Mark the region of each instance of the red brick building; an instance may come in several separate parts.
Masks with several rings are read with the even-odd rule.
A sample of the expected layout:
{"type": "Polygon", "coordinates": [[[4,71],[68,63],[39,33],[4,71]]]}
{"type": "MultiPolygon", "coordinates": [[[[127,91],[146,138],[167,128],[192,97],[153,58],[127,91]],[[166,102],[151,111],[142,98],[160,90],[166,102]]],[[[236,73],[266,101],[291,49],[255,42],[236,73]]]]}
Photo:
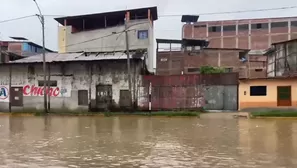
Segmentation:
{"type": "MultiPolygon", "coordinates": [[[[266,58],[257,57],[248,55],[249,49],[227,48],[203,48],[197,49],[189,49],[188,47],[184,47],[179,51],[159,51],[157,54],[157,64],[156,75],[168,75],[191,74],[200,74],[200,67],[204,66],[208,66],[225,68],[226,72],[239,72],[239,78],[249,78],[266,77],[266,58]],[[250,61],[241,61],[242,57],[243,57],[250,61]]],[[[182,43],[188,40],[171,40],[157,39],[157,44],[161,42],[165,42],[182,43]]]]}
{"type": "Polygon", "coordinates": [[[189,39],[204,39],[209,41],[210,43],[209,47],[214,48],[237,48],[248,49],[252,50],[251,54],[256,50],[259,55],[262,51],[270,47],[270,44],[293,39],[297,37],[297,17],[288,17],[286,18],[274,18],[254,19],[232,20],[211,21],[207,21],[192,23],[188,23],[183,26],[183,33],[182,37],[189,39]]]}

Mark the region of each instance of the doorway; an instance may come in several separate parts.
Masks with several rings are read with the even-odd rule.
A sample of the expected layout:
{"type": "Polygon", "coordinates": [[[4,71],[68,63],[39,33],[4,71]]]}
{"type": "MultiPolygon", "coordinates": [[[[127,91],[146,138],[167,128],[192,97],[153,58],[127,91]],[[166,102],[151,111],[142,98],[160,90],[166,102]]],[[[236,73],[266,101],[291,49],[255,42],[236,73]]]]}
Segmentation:
{"type": "Polygon", "coordinates": [[[11,94],[10,92],[11,100],[11,106],[13,106],[22,107],[23,105],[23,88],[21,87],[11,87],[11,94]]]}
{"type": "Polygon", "coordinates": [[[112,104],[112,86],[110,85],[97,85],[96,88],[96,105],[98,110],[102,110],[107,111],[112,104]]]}
{"type": "Polygon", "coordinates": [[[292,106],[291,93],[291,86],[278,86],[277,89],[277,106],[292,106]]]}

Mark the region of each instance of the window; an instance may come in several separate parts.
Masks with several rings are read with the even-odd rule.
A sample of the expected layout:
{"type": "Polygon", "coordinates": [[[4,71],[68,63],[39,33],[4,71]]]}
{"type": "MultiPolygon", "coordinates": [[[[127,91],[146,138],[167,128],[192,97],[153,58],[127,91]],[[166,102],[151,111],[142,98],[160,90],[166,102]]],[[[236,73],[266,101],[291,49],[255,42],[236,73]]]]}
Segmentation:
{"type": "Polygon", "coordinates": [[[249,25],[248,24],[244,24],[242,25],[238,25],[238,30],[241,31],[245,30],[249,30],[249,25]]]}
{"type": "Polygon", "coordinates": [[[250,96],[266,96],[267,94],[267,86],[251,86],[250,89],[250,96]]]}
{"type": "Polygon", "coordinates": [[[212,26],[214,27],[209,27],[209,32],[221,32],[221,26],[212,26]]]}
{"type": "Polygon", "coordinates": [[[271,24],[271,28],[277,28],[284,27],[288,27],[288,22],[274,22],[272,23],[271,24]]]}
{"type": "Polygon", "coordinates": [[[189,68],[186,70],[190,73],[194,73],[195,72],[200,73],[200,68],[189,68]]]}
{"type": "Polygon", "coordinates": [[[291,21],[291,27],[297,27],[297,21],[291,21]]]}
{"type": "Polygon", "coordinates": [[[139,30],[138,33],[138,39],[147,39],[148,37],[148,30],[139,30]]]}
{"type": "Polygon", "coordinates": [[[267,29],[268,27],[268,23],[258,23],[256,24],[252,24],[251,27],[253,29],[267,29]]]}
{"type": "Polygon", "coordinates": [[[194,28],[205,28],[207,26],[205,25],[194,25],[194,28]]]}
{"type": "MultiPolygon", "coordinates": [[[[57,81],[48,81],[50,82],[46,81],[47,87],[49,83],[50,88],[51,87],[57,87],[57,81]]],[[[43,80],[39,80],[38,82],[38,86],[43,87],[44,85],[44,81],[43,80]]]]}
{"type": "Polygon", "coordinates": [[[227,25],[229,26],[224,26],[223,29],[223,31],[236,31],[236,26],[234,25],[227,25]]]}
{"type": "Polygon", "coordinates": [[[256,72],[262,72],[264,70],[262,69],[255,69],[256,72]]]}
{"type": "Polygon", "coordinates": [[[248,53],[245,52],[239,52],[239,59],[243,61],[243,62],[247,60],[246,58],[246,54],[248,53]]]}
{"type": "Polygon", "coordinates": [[[225,68],[225,72],[228,73],[229,73],[233,72],[233,68],[225,68]]]}
{"type": "Polygon", "coordinates": [[[88,91],[86,90],[78,90],[78,105],[85,106],[89,105],[88,104],[88,91]]]}

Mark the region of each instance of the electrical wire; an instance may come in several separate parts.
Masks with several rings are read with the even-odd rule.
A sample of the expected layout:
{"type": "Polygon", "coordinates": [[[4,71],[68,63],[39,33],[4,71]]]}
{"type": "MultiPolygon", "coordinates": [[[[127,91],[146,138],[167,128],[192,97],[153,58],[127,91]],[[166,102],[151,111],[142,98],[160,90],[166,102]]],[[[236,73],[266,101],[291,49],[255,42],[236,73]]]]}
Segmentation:
{"type": "MultiPolygon", "coordinates": [[[[194,14],[197,15],[217,15],[224,14],[241,13],[256,12],[273,11],[278,10],[293,9],[297,8],[297,6],[291,6],[287,7],[271,8],[258,9],[246,10],[233,11],[219,12],[206,13],[194,14]]],[[[7,20],[0,21],[0,23],[3,23],[12,21],[19,20],[35,16],[37,15],[28,15],[23,17],[15,18],[7,20]]],[[[177,15],[159,15],[159,17],[179,17],[185,14],[179,14],[177,15]]],[[[53,17],[66,16],[64,15],[60,15],[48,14],[43,16],[48,17],[53,17]]]]}
{"type": "MultiPolygon", "coordinates": [[[[272,11],[279,10],[292,9],[297,8],[297,6],[290,6],[288,7],[271,8],[257,9],[250,10],[246,10],[234,11],[218,12],[206,13],[194,14],[197,15],[216,15],[225,14],[242,13],[257,12],[272,11]]],[[[184,14],[181,14],[177,15],[159,15],[159,17],[179,17],[183,15],[184,14]]]]}
{"type": "Polygon", "coordinates": [[[14,21],[23,19],[37,16],[35,15],[27,15],[29,16],[25,16],[11,19],[5,20],[0,21],[0,23],[4,23],[14,21]]]}

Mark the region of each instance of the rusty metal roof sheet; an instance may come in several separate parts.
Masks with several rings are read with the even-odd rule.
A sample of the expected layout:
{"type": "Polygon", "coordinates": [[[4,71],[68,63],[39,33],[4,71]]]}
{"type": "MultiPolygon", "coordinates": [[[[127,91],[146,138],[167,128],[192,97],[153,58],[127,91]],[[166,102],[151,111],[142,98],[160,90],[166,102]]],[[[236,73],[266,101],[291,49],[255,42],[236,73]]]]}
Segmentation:
{"type": "MultiPolygon", "coordinates": [[[[122,52],[116,52],[114,53],[109,53],[91,54],[87,54],[87,56],[83,53],[46,53],[46,61],[47,63],[58,62],[65,62],[84,61],[91,61],[110,60],[120,60],[127,59],[127,57],[126,53],[122,52]]],[[[31,56],[21,59],[13,61],[8,62],[14,64],[21,63],[42,63],[43,61],[42,53],[37,55],[31,56]]],[[[131,57],[131,58],[135,59],[135,57],[132,57],[133,54],[134,56],[134,53],[130,53],[131,57]]],[[[138,57],[137,58],[141,59],[144,57],[138,57]]]]}

